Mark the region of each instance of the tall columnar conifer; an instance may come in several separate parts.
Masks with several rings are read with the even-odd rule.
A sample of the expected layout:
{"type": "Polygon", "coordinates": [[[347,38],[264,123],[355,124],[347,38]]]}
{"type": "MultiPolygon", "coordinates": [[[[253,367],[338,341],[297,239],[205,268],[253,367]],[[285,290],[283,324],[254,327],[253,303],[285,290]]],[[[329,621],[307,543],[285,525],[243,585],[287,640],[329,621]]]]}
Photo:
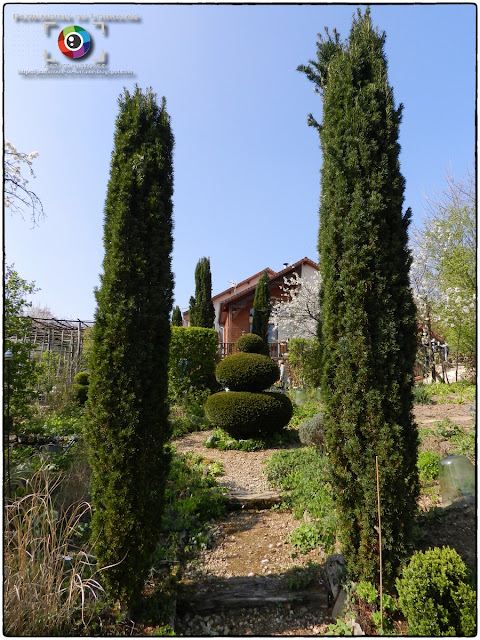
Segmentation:
{"type": "Polygon", "coordinates": [[[164,502],[164,490],[170,459],[164,448],[170,436],[167,401],[169,345],[173,282],[171,269],[173,172],[172,163],[174,140],[164,97],[160,107],[152,90],[143,92],[137,87],[132,95],[127,90],[120,96],[104,215],[104,243],[105,251],[100,288],[95,292],[97,303],[92,351],[90,359],[89,422],[87,434],[92,469],[93,537],[98,540],[96,548],[99,566],[108,567],[102,574],[109,594],[131,609],[137,603],[157,542],[164,502]]]}
{"type": "Polygon", "coordinates": [[[179,306],[178,305],[173,309],[172,316],[172,326],[183,326],[183,320],[181,311],[179,306]]]}
{"type": "Polygon", "coordinates": [[[213,328],[214,324],[215,316],[214,306],[212,300],[212,291],[210,259],[203,256],[198,262],[195,271],[195,297],[190,298],[189,318],[191,326],[207,328],[213,328]]]}
{"type": "Polygon", "coordinates": [[[253,307],[252,332],[262,338],[266,346],[265,349],[265,353],[269,356],[268,339],[268,327],[271,310],[270,301],[269,276],[267,271],[265,271],[260,278],[257,284],[255,291],[253,307]]]}
{"type": "Polygon", "coordinates": [[[298,68],[307,75],[323,98],[323,122],[320,126],[311,115],[308,122],[319,129],[322,153],[319,253],[322,281],[320,294],[321,318],[319,333],[322,345],[322,384],[328,452],[330,456],[342,547],[351,578],[379,581],[379,543],[377,512],[375,461],[378,455],[381,499],[383,566],[384,579],[391,580],[411,544],[413,519],[418,492],[417,459],[417,430],[412,418],[412,389],[416,342],[415,310],[409,283],[410,254],[406,243],[411,211],[403,212],[404,179],[400,171],[398,138],[402,107],[395,108],[392,88],[388,84],[384,47],[385,35],[372,28],[369,9],[362,15],[359,10],[346,43],[341,42],[338,33],[318,38],[317,60],[298,68]]]}

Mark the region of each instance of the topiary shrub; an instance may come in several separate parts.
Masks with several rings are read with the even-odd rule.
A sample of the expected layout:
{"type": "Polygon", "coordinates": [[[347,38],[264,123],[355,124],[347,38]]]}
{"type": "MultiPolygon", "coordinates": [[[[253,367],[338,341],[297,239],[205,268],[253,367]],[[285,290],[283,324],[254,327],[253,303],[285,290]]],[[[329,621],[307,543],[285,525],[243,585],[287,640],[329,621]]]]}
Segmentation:
{"type": "Polygon", "coordinates": [[[82,406],[86,403],[88,397],[89,383],[89,372],[83,371],[78,373],[74,376],[74,380],[73,391],[74,397],[78,404],[82,406]]]}
{"type": "Polygon", "coordinates": [[[84,385],[88,385],[89,383],[89,373],[86,371],[81,371],[74,376],[74,382],[75,384],[84,385]]]}
{"type": "Polygon", "coordinates": [[[263,339],[259,336],[252,333],[242,335],[237,342],[237,349],[242,352],[246,353],[250,353],[265,354],[265,343],[263,339]]]}
{"type": "Polygon", "coordinates": [[[308,446],[314,446],[319,448],[323,448],[325,443],[325,438],[323,414],[319,412],[309,419],[301,423],[298,429],[300,442],[308,446]]]}
{"type": "Polygon", "coordinates": [[[276,363],[267,356],[254,353],[247,353],[239,352],[231,355],[219,363],[216,370],[216,377],[218,381],[229,389],[235,391],[247,391],[258,392],[272,385],[279,377],[279,369],[276,363]]]}
{"type": "Polygon", "coordinates": [[[210,396],[207,400],[205,407],[206,414],[214,427],[220,427],[235,437],[254,437],[260,435],[268,435],[281,430],[290,420],[292,413],[292,403],[285,394],[264,392],[260,393],[228,391],[230,392],[221,392],[210,396]]]}
{"type": "Polygon", "coordinates": [[[476,593],[470,586],[469,570],[455,550],[448,547],[430,549],[425,552],[418,552],[413,555],[408,565],[403,569],[401,578],[397,579],[396,584],[399,595],[399,604],[408,622],[407,634],[414,636],[470,636],[475,634],[476,622],[476,593]]]}

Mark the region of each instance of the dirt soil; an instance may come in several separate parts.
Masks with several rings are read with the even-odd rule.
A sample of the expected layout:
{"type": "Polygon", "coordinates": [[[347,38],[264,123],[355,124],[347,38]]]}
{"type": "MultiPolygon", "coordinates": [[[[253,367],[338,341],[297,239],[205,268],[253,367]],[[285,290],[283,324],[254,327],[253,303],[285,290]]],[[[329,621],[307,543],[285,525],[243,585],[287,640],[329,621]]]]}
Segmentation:
{"type": "MultiPolygon", "coordinates": [[[[200,584],[214,580],[227,580],[242,576],[279,576],[295,566],[305,567],[309,561],[321,564],[325,559],[323,548],[318,548],[306,554],[299,554],[286,538],[299,524],[288,511],[272,510],[248,511],[232,511],[210,531],[211,543],[198,560],[186,567],[184,578],[186,584],[200,584]]],[[[327,614],[307,605],[276,604],[271,606],[220,611],[206,615],[196,615],[191,612],[177,611],[176,632],[185,636],[247,636],[303,636],[325,634],[327,623],[333,622],[327,614]]],[[[476,510],[474,504],[457,504],[443,508],[440,498],[423,496],[419,502],[423,513],[419,526],[419,548],[448,545],[456,549],[470,568],[476,571],[476,510]]],[[[211,432],[206,431],[187,435],[176,441],[178,453],[195,452],[208,461],[218,460],[222,463],[224,472],[218,479],[218,484],[228,489],[232,494],[259,493],[270,489],[263,472],[266,462],[276,449],[255,452],[221,451],[205,447],[203,443],[211,432]]],[[[434,428],[436,421],[446,418],[465,429],[470,429],[473,421],[467,404],[449,404],[417,405],[414,412],[418,427],[434,428]]],[[[314,581],[323,588],[325,584],[325,576],[320,571],[314,581]]],[[[441,455],[449,444],[436,441],[438,451],[441,455]]],[[[432,442],[427,441],[422,445],[432,451],[432,442]]]]}

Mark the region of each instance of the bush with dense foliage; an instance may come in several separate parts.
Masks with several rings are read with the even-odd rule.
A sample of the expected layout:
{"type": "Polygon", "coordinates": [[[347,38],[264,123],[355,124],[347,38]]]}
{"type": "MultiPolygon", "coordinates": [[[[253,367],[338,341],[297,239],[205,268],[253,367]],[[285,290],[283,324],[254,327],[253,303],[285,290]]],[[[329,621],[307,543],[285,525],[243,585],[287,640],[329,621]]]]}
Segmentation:
{"type": "Polygon", "coordinates": [[[288,344],[288,359],[294,386],[317,388],[320,384],[321,379],[320,358],[320,344],[318,338],[291,338],[288,344]]]}
{"type": "Polygon", "coordinates": [[[414,636],[471,636],[475,634],[476,626],[476,594],[470,585],[470,577],[468,569],[456,551],[448,547],[443,547],[415,553],[408,564],[403,570],[400,578],[396,582],[399,595],[399,604],[408,622],[407,634],[414,636]]]}
{"type": "Polygon", "coordinates": [[[89,381],[89,373],[85,371],[81,371],[74,376],[74,380],[73,391],[74,397],[79,405],[84,405],[88,397],[89,381]]]}
{"type": "Polygon", "coordinates": [[[282,429],[290,420],[292,413],[292,403],[286,395],[279,393],[265,392],[261,393],[228,391],[230,392],[222,392],[209,396],[205,408],[206,414],[214,427],[220,427],[235,437],[243,437],[266,436],[282,429]]]}
{"type": "Polygon", "coordinates": [[[338,507],[340,540],[349,575],[354,580],[378,581],[379,539],[375,529],[378,523],[375,463],[378,456],[380,480],[384,585],[392,584],[401,561],[413,548],[414,520],[419,489],[417,462],[418,433],[412,414],[413,372],[417,347],[416,311],[411,291],[409,274],[411,258],[408,242],[408,230],[412,213],[404,207],[405,180],[400,171],[398,141],[402,106],[395,106],[393,90],[388,81],[388,67],[384,49],[386,35],[373,26],[369,7],[358,11],[346,40],[342,42],[337,31],[318,37],[316,60],[300,68],[314,84],[323,101],[323,120],[321,125],[310,116],[310,123],[319,129],[322,154],[319,243],[320,299],[321,387],[326,430],[326,446],[331,462],[330,482],[338,507]]]}
{"type": "Polygon", "coordinates": [[[252,333],[248,333],[243,335],[238,339],[237,344],[237,349],[242,352],[247,353],[255,353],[264,354],[265,350],[265,343],[263,339],[259,336],[252,333]]]}
{"type": "Polygon", "coordinates": [[[270,357],[256,353],[247,353],[237,352],[226,358],[219,363],[216,370],[216,377],[219,383],[225,387],[233,391],[249,391],[256,392],[264,390],[273,384],[279,377],[279,367],[270,357]]]}
{"type": "Polygon", "coordinates": [[[323,414],[319,412],[311,418],[302,422],[299,426],[298,430],[300,442],[308,446],[313,446],[323,448],[325,443],[325,435],[323,414]]]}
{"type": "Polygon", "coordinates": [[[95,292],[97,304],[93,334],[93,347],[89,359],[90,383],[88,402],[88,424],[86,432],[92,470],[93,535],[97,541],[96,552],[99,564],[107,568],[102,573],[102,581],[109,595],[125,608],[133,609],[139,600],[157,543],[164,503],[164,490],[169,468],[170,453],[165,447],[171,436],[168,401],[168,370],[173,294],[173,277],[171,269],[173,196],[173,152],[174,140],[164,98],[158,106],[155,94],[136,87],[132,94],[126,88],[120,98],[104,213],[104,256],[100,287],[95,292]]]}
{"type": "Polygon", "coordinates": [[[172,326],[169,356],[169,392],[173,400],[181,400],[191,391],[204,391],[206,387],[211,390],[216,390],[215,370],[218,347],[218,336],[216,330],[200,327],[180,327],[172,326]]]}

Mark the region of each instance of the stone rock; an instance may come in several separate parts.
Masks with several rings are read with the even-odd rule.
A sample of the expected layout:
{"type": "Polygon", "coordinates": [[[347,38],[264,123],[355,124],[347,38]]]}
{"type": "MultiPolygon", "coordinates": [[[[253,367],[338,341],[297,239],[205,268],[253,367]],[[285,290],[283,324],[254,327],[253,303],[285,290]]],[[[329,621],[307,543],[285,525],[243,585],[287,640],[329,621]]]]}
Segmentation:
{"type": "Polygon", "coordinates": [[[345,607],[347,599],[347,594],[342,588],[339,592],[334,604],[332,611],[332,618],[337,619],[342,613],[345,607]]]}
{"type": "Polygon", "coordinates": [[[336,600],[341,589],[341,586],[346,578],[346,572],[343,554],[332,554],[326,558],[326,571],[330,589],[334,601],[336,600]]]}

